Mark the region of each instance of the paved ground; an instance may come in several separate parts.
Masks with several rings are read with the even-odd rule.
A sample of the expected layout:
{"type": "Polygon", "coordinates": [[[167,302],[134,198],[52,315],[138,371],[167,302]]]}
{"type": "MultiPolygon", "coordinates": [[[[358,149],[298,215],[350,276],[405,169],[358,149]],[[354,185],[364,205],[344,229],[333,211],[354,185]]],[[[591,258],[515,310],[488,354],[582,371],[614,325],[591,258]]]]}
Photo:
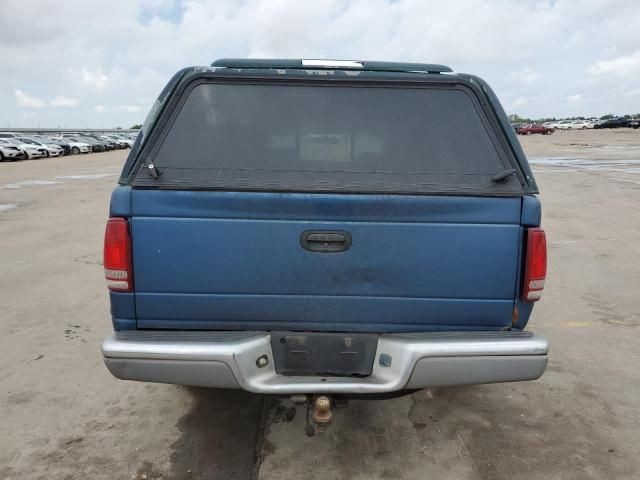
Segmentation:
{"type": "Polygon", "coordinates": [[[624,130],[612,132],[572,132],[523,138],[543,194],[543,222],[548,234],[550,271],[543,301],[536,307],[530,328],[549,336],[553,350],[548,372],[537,382],[423,391],[408,397],[378,402],[354,401],[336,412],[335,423],[324,436],[305,437],[302,411],[249,394],[122,382],[111,378],[102,365],[98,343],[110,330],[108,306],[100,262],[102,238],[109,194],[125,155],[119,152],[0,165],[0,383],[0,478],[183,479],[393,479],[397,478],[498,479],[640,479],[640,347],[636,336],[640,330],[640,131],[624,130]]]}

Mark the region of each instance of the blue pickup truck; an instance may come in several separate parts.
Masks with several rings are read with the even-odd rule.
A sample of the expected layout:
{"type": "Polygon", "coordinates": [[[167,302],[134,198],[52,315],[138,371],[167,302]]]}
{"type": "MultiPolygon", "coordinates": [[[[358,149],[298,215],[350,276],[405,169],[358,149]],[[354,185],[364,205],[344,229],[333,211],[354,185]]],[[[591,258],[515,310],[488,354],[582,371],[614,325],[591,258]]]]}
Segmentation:
{"type": "Polygon", "coordinates": [[[112,197],[103,250],[114,332],[101,346],[108,371],[120,379],[236,389],[279,395],[390,394],[428,387],[532,380],[542,375],[547,363],[547,339],[524,330],[535,302],[540,299],[546,277],[546,245],[537,186],[522,149],[494,93],[482,79],[433,64],[356,61],[222,59],[209,66],[181,69],[161,92],[132,148],[112,197]]]}

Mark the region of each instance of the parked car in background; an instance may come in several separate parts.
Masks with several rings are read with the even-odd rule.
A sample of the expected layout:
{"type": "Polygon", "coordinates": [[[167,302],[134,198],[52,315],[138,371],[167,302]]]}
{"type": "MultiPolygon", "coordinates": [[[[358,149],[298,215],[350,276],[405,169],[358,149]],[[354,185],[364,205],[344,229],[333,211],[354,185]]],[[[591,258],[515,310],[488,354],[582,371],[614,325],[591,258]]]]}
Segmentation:
{"type": "Polygon", "coordinates": [[[640,118],[633,118],[628,122],[628,126],[634,128],[632,129],[636,129],[640,128],[640,118]]]}
{"type": "Polygon", "coordinates": [[[46,148],[33,142],[25,142],[18,138],[6,138],[7,141],[14,145],[17,145],[26,154],[28,159],[42,158],[47,157],[48,153],[46,148]]]}
{"type": "Polygon", "coordinates": [[[101,138],[104,136],[93,134],[85,134],[84,133],[83,138],[88,138],[92,139],[101,144],[105,147],[105,150],[113,150],[117,148],[117,147],[116,143],[112,141],[105,138],[101,138]]]}
{"type": "Polygon", "coordinates": [[[92,149],[91,145],[85,142],[82,142],[76,139],[70,137],[68,138],[59,138],[53,137],[53,139],[58,141],[63,142],[69,145],[71,152],[71,154],[76,155],[82,153],[91,153],[92,149]]]}
{"type": "Polygon", "coordinates": [[[116,148],[121,149],[127,148],[127,144],[121,139],[113,135],[101,135],[100,138],[113,143],[115,144],[116,148]]]}
{"type": "Polygon", "coordinates": [[[606,120],[598,123],[594,126],[595,129],[616,128],[627,127],[630,121],[622,117],[618,117],[620,118],[615,118],[606,120]]]}
{"type": "Polygon", "coordinates": [[[526,124],[517,129],[517,133],[522,135],[541,134],[549,134],[553,133],[554,129],[549,127],[547,127],[541,124],[526,124]]]}
{"type": "Polygon", "coordinates": [[[26,153],[18,146],[10,143],[6,141],[2,138],[0,138],[0,161],[14,161],[21,160],[27,158],[26,153]]]}
{"type": "Polygon", "coordinates": [[[589,122],[586,120],[573,120],[570,125],[567,129],[571,130],[572,129],[579,130],[583,130],[588,128],[589,122]]]}
{"type": "Polygon", "coordinates": [[[120,138],[122,138],[125,142],[126,143],[128,148],[130,148],[132,147],[135,140],[128,136],[121,135],[120,138]]]}
{"type": "Polygon", "coordinates": [[[571,120],[563,120],[558,122],[555,128],[561,130],[568,130],[573,129],[573,121],[571,120]]]}
{"type": "Polygon", "coordinates": [[[57,145],[63,148],[65,156],[66,155],[71,155],[72,153],[71,149],[71,145],[67,142],[63,140],[55,138],[56,137],[45,137],[47,142],[49,142],[57,145]]]}
{"type": "Polygon", "coordinates": [[[65,140],[83,143],[89,145],[92,152],[102,152],[106,150],[104,144],[92,138],[86,137],[79,133],[64,133],[60,136],[65,140]]]}
{"type": "Polygon", "coordinates": [[[93,138],[84,136],[77,135],[77,136],[68,136],[63,137],[73,139],[76,141],[85,143],[91,146],[92,152],[103,152],[107,149],[104,143],[100,142],[93,138]]]}
{"type": "Polygon", "coordinates": [[[47,157],[56,157],[62,155],[64,151],[62,147],[53,143],[48,143],[48,144],[31,137],[18,137],[18,139],[26,143],[38,146],[45,148],[47,157]]]}
{"type": "Polygon", "coordinates": [[[59,139],[56,139],[48,136],[42,135],[32,135],[28,138],[32,138],[39,142],[49,145],[57,145],[63,149],[63,155],[67,155],[71,154],[71,149],[69,144],[59,139]]]}
{"type": "Polygon", "coordinates": [[[119,148],[127,148],[131,146],[128,144],[132,142],[128,139],[125,139],[119,136],[120,135],[111,134],[109,135],[103,135],[103,137],[110,140],[114,142],[118,145],[119,148]]]}
{"type": "Polygon", "coordinates": [[[76,137],[73,137],[76,141],[83,142],[90,145],[91,147],[91,151],[94,152],[102,152],[106,151],[106,148],[104,144],[98,142],[94,139],[86,137],[80,136],[76,137]]]}
{"type": "Polygon", "coordinates": [[[95,138],[90,136],[83,135],[76,138],[80,140],[90,144],[97,149],[92,151],[104,152],[105,151],[112,150],[116,147],[110,145],[106,142],[95,138]]]}
{"type": "MultiPolygon", "coordinates": [[[[27,138],[46,145],[56,145],[62,148],[64,156],[75,153],[87,153],[87,151],[102,152],[107,150],[131,148],[140,132],[110,132],[106,133],[92,132],[78,132],[68,131],[59,133],[37,133],[15,132],[0,132],[0,139],[21,138],[27,138]],[[76,150],[72,149],[75,145],[76,150]],[[74,143],[73,147],[70,143],[74,143]]],[[[57,151],[56,147],[49,150],[57,151]]]]}

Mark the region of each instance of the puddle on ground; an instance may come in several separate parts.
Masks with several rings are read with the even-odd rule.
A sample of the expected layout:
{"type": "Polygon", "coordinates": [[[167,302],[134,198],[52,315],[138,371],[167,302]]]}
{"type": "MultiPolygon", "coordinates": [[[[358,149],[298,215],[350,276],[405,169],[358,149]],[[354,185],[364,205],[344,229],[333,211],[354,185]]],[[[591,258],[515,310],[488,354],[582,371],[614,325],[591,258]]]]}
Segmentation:
{"type": "Polygon", "coordinates": [[[640,148],[640,145],[636,144],[626,144],[624,145],[596,145],[592,147],[594,148],[607,149],[626,149],[624,150],[635,149],[640,148]]]}
{"type": "Polygon", "coordinates": [[[593,159],[565,157],[532,157],[528,159],[530,165],[534,166],[543,166],[560,167],[565,171],[579,171],[583,170],[594,171],[600,171],[635,174],[640,174],[640,159],[597,160],[593,159]]]}
{"type": "Polygon", "coordinates": [[[99,173],[95,174],[84,174],[72,175],[56,176],[54,180],[28,180],[7,184],[3,186],[0,186],[0,190],[5,189],[17,189],[25,187],[38,186],[44,186],[67,183],[62,180],[95,180],[119,175],[119,173],[99,173]]]}
{"type": "Polygon", "coordinates": [[[54,178],[59,179],[83,180],[88,180],[99,179],[104,178],[112,176],[118,176],[118,173],[100,173],[98,174],[89,174],[79,175],[57,176],[54,178]]]}
{"type": "Polygon", "coordinates": [[[28,180],[24,181],[7,184],[0,188],[9,189],[16,189],[24,187],[35,186],[43,186],[64,183],[59,181],[49,180],[28,180]]]}
{"type": "Polygon", "coordinates": [[[0,213],[4,212],[17,208],[18,204],[0,204],[0,213]]]}

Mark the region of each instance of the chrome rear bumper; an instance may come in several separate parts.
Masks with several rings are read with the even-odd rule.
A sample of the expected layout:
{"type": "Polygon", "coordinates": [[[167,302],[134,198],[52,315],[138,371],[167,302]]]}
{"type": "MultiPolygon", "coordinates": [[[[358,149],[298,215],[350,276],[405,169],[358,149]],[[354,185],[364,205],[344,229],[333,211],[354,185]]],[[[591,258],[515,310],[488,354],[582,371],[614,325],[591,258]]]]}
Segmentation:
{"type": "Polygon", "coordinates": [[[352,393],[381,393],[430,387],[533,380],[541,376],[547,364],[548,343],[545,338],[528,332],[478,332],[383,334],[379,337],[372,375],[362,378],[277,375],[274,365],[269,332],[184,332],[136,331],[115,333],[103,342],[102,351],[107,368],[116,377],[122,379],[221,388],[235,388],[263,394],[352,393]],[[269,362],[260,368],[258,359],[265,355],[269,362]]]}

